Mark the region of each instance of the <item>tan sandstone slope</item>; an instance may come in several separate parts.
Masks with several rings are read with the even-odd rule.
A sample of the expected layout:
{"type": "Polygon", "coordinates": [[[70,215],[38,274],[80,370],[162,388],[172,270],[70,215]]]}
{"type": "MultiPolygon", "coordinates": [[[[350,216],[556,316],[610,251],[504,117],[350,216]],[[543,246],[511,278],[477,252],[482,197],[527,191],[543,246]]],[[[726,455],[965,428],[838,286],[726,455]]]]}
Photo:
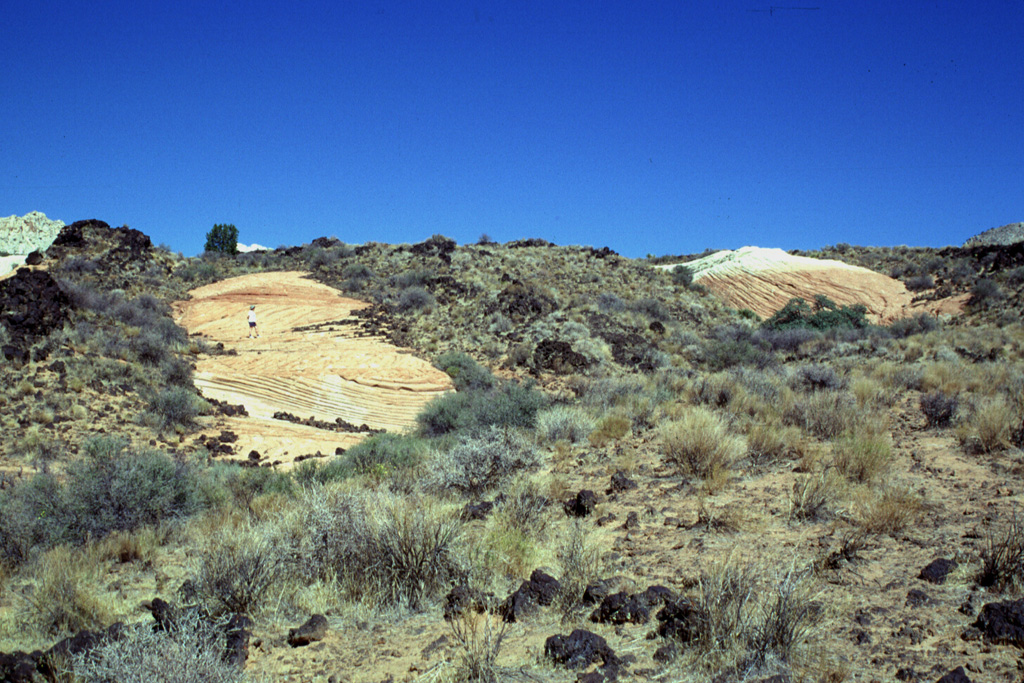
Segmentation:
{"type": "Polygon", "coordinates": [[[319,421],[333,422],[338,417],[351,424],[396,431],[410,427],[424,404],[452,388],[449,376],[426,362],[377,338],[356,336],[356,326],[339,322],[367,304],[340,296],[339,291],[305,278],[302,272],[273,272],[241,276],[191,290],[191,300],[175,303],[176,320],[192,334],[198,333],[212,343],[221,343],[238,354],[203,356],[196,366],[195,384],[206,397],[245,406],[250,418],[231,418],[220,425],[239,434],[238,452],[245,455],[251,447],[266,456],[287,461],[298,455],[317,452],[332,453],[336,446],[348,447],[362,436],[321,430],[272,419],[275,412],[286,412],[301,418],[315,417],[319,421]],[[261,338],[248,338],[247,313],[250,305],[255,305],[261,338]]]}
{"type": "MultiPolygon", "coordinates": [[[[693,274],[693,279],[737,309],[748,309],[765,318],[770,317],[795,296],[812,302],[816,294],[823,294],[839,305],[863,304],[867,309],[869,320],[884,323],[919,312],[942,313],[959,313],[966,297],[956,297],[945,300],[913,302],[914,295],[900,281],[870,270],[838,261],[795,256],[776,248],[744,247],[734,251],[724,250],[684,264],[693,274]]],[[[680,264],[658,266],[670,270],[680,264]]]]}

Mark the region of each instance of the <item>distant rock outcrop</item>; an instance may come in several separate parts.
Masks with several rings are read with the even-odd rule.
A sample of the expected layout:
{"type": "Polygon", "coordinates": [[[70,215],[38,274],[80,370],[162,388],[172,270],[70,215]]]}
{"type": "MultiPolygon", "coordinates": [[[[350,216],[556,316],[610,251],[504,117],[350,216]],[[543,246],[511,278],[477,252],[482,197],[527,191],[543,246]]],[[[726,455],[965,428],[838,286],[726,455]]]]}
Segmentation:
{"type": "Polygon", "coordinates": [[[49,220],[44,213],[34,211],[20,217],[13,215],[8,217],[0,218],[0,252],[7,254],[26,255],[33,251],[43,251],[49,247],[65,224],[61,221],[49,220]]]}
{"type": "Polygon", "coordinates": [[[687,263],[658,266],[669,271],[682,265],[691,271],[693,282],[699,283],[737,309],[749,309],[764,318],[770,317],[793,298],[799,297],[811,302],[820,293],[841,306],[864,305],[871,321],[884,323],[919,312],[960,312],[961,302],[932,301],[915,304],[913,295],[902,282],[871,270],[837,261],[797,256],[775,248],[744,247],[734,251],[720,251],[687,263]]]}
{"type": "Polygon", "coordinates": [[[963,246],[965,247],[986,246],[991,245],[995,246],[1008,245],[1024,241],[1024,222],[1017,222],[994,228],[985,231],[968,239],[963,246]]]}
{"type": "Polygon", "coordinates": [[[23,216],[12,216],[0,218],[0,277],[25,263],[26,256],[31,253],[45,251],[53,242],[65,224],[61,221],[49,220],[42,212],[31,212],[23,216]]]}

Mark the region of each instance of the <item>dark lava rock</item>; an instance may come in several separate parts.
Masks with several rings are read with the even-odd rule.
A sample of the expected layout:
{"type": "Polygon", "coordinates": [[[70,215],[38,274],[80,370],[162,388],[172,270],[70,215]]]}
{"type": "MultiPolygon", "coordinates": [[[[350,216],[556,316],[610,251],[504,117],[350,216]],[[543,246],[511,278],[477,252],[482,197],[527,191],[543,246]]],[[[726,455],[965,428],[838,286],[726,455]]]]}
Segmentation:
{"type": "Polygon", "coordinates": [[[484,501],[477,503],[469,503],[464,507],[461,515],[463,520],[484,520],[493,510],[495,506],[495,502],[484,501]]]}
{"type": "Polygon", "coordinates": [[[34,250],[27,255],[25,261],[26,265],[35,266],[41,264],[43,260],[43,256],[38,250],[34,250]]]}
{"type": "Polygon", "coordinates": [[[556,374],[573,374],[585,370],[591,365],[591,361],[585,356],[573,350],[569,342],[547,339],[539,343],[534,352],[534,367],[539,371],[547,371],[556,374]]]}
{"type": "Polygon", "coordinates": [[[597,503],[597,499],[596,495],[592,490],[582,490],[572,499],[563,503],[563,507],[567,515],[575,517],[583,517],[588,516],[593,513],[597,503]]]}
{"type": "Polygon", "coordinates": [[[971,683],[971,679],[967,675],[962,665],[946,674],[936,681],[936,683],[971,683]]]}
{"type": "Polygon", "coordinates": [[[611,581],[605,580],[599,580],[590,584],[585,589],[582,598],[582,604],[598,604],[611,594],[611,581]]]}
{"type": "Polygon", "coordinates": [[[69,312],[73,307],[71,300],[47,271],[21,268],[11,277],[0,282],[0,324],[7,328],[10,339],[9,343],[4,345],[3,354],[7,359],[22,362],[28,361],[28,350],[35,341],[50,334],[55,329],[60,329],[69,318],[69,312]]]}
{"type": "Polygon", "coordinates": [[[533,571],[529,580],[522,583],[520,587],[505,600],[498,610],[507,622],[516,622],[534,612],[538,606],[550,606],[562,585],[554,578],[538,569],[533,571]]]}
{"type": "Polygon", "coordinates": [[[683,643],[689,642],[697,636],[700,620],[700,614],[698,609],[688,598],[683,598],[677,601],[667,604],[657,613],[656,617],[659,622],[658,634],[666,638],[670,638],[683,643]]]}
{"type": "Polygon", "coordinates": [[[1024,647],[1024,599],[1013,601],[1006,601],[985,604],[973,625],[982,632],[986,640],[996,643],[1015,645],[1019,647],[1024,647]]]}
{"type": "Polygon", "coordinates": [[[450,621],[462,614],[467,610],[471,610],[477,613],[483,613],[493,606],[494,598],[492,594],[483,592],[460,584],[456,586],[446,595],[443,607],[443,617],[445,621],[450,621]]]}
{"type": "Polygon", "coordinates": [[[326,617],[321,614],[315,614],[309,618],[309,620],[299,627],[294,629],[290,629],[288,637],[288,643],[293,647],[299,647],[308,645],[313,642],[321,640],[325,637],[328,629],[328,623],[326,617]]]}
{"type": "Polygon", "coordinates": [[[624,528],[628,530],[636,529],[640,527],[640,522],[638,513],[636,511],[632,511],[628,513],[626,522],[624,524],[624,528]]]}
{"type": "Polygon", "coordinates": [[[611,477],[610,485],[606,491],[609,494],[621,492],[637,488],[636,482],[628,478],[622,470],[618,470],[611,477]]]}
{"type": "Polygon", "coordinates": [[[606,597],[591,615],[590,619],[594,622],[620,624],[627,623],[642,624],[647,622],[650,616],[648,607],[635,596],[631,596],[624,592],[619,592],[606,597]]]}
{"type": "Polygon", "coordinates": [[[548,293],[537,286],[532,284],[515,281],[499,292],[494,302],[485,309],[485,314],[489,315],[495,312],[499,312],[515,322],[519,323],[531,321],[545,316],[557,309],[557,303],[548,293]]]}
{"type": "Polygon", "coordinates": [[[577,629],[567,636],[559,634],[551,636],[545,641],[545,655],[557,664],[573,669],[583,668],[599,663],[606,668],[617,668],[620,663],[619,659],[608,645],[604,638],[584,629],[577,629]]]}
{"type": "Polygon", "coordinates": [[[930,597],[923,591],[919,589],[911,589],[907,594],[906,605],[913,608],[917,608],[931,603],[932,601],[930,597]]]}
{"type": "Polygon", "coordinates": [[[0,680],[9,683],[32,683],[36,680],[35,675],[38,670],[39,659],[42,657],[42,653],[37,651],[30,654],[18,651],[10,654],[0,653],[0,680]]]}
{"type": "Polygon", "coordinates": [[[672,642],[670,642],[658,648],[653,655],[653,660],[662,663],[669,663],[675,659],[678,654],[678,647],[672,642]]]}
{"type": "Polygon", "coordinates": [[[936,584],[942,584],[953,570],[957,568],[958,564],[954,559],[939,558],[934,560],[921,570],[918,578],[936,584]]]}
{"type": "Polygon", "coordinates": [[[224,628],[225,635],[224,652],[224,660],[239,667],[243,668],[248,656],[252,622],[249,618],[241,614],[234,614],[224,628]]]}
{"type": "Polygon", "coordinates": [[[667,605],[677,600],[675,592],[665,586],[657,585],[648,587],[643,593],[636,594],[634,597],[649,609],[663,605],[667,605]]]}

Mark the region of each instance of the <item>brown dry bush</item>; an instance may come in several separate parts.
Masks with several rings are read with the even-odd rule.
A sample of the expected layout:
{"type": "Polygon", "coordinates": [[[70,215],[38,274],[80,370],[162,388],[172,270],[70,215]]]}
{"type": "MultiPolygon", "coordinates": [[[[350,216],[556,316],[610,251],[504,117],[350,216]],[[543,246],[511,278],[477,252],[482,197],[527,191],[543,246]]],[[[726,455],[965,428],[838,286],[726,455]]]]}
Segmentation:
{"type": "Polygon", "coordinates": [[[857,516],[857,522],[864,531],[871,534],[883,534],[894,535],[900,532],[918,518],[923,508],[923,502],[920,496],[903,485],[887,485],[878,492],[869,494],[866,500],[862,500],[857,516]]]}
{"type": "Polygon", "coordinates": [[[999,591],[1008,591],[1017,593],[1024,589],[1024,531],[1021,527],[1015,512],[1008,526],[1001,533],[991,530],[987,536],[988,545],[981,553],[982,566],[978,573],[976,580],[980,586],[993,588],[999,591]]]}
{"type": "Polygon", "coordinates": [[[76,551],[66,546],[60,546],[40,556],[32,573],[34,589],[30,592],[23,594],[22,618],[30,627],[48,636],[59,636],[85,629],[94,629],[106,626],[112,619],[113,612],[107,601],[97,589],[101,575],[101,566],[95,553],[87,551],[76,551]]]}
{"type": "Polygon", "coordinates": [[[742,456],[746,448],[745,440],[740,437],[730,434],[726,422],[718,415],[700,407],[695,407],[685,412],[680,419],[665,424],[661,431],[662,449],[667,461],[676,466],[681,473],[707,479],[728,471],[733,463],[742,456]]]}
{"type": "Polygon", "coordinates": [[[865,416],[863,411],[858,408],[856,402],[848,393],[826,390],[817,392],[798,398],[785,416],[786,422],[800,427],[809,433],[823,439],[833,439],[845,433],[854,431],[865,416]]]}
{"type": "Polygon", "coordinates": [[[790,514],[794,519],[813,521],[827,517],[834,513],[839,506],[843,495],[844,485],[843,477],[833,468],[826,468],[818,472],[800,476],[795,480],[790,496],[791,509],[790,514]]]}
{"type": "Polygon", "coordinates": [[[833,453],[833,464],[842,475],[853,482],[869,483],[888,470],[892,463],[892,449],[888,435],[849,435],[836,442],[833,453]]]}

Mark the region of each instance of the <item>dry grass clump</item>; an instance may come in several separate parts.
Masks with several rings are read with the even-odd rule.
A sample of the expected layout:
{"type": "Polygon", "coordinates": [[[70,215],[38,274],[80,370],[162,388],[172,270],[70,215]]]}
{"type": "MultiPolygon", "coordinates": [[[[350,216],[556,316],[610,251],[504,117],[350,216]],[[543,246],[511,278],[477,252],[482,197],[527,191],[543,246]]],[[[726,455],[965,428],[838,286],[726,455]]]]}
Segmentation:
{"type": "Polygon", "coordinates": [[[840,473],[849,480],[861,483],[869,483],[888,470],[892,463],[892,448],[888,435],[849,435],[836,442],[833,453],[833,464],[840,473]]]}
{"type": "Polygon", "coordinates": [[[631,427],[631,420],[625,415],[618,412],[613,412],[602,417],[593,431],[588,435],[588,439],[591,445],[596,448],[602,447],[611,442],[617,441],[623,438],[630,433],[631,427]]]}
{"type": "Polygon", "coordinates": [[[496,683],[502,678],[497,662],[508,628],[508,622],[500,616],[488,611],[479,612],[472,609],[465,609],[450,621],[454,638],[461,648],[459,662],[456,667],[454,681],[461,683],[496,683]]]}
{"type": "Polygon", "coordinates": [[[861,500],[857,516],[857,522],[866,533],[895,535],[904,529],[918,518],[923,509],[923,502],[920,495],[901,485],[887,485],[877,492],[865,492],[866,499],[861,500]]]}
{"type": "Polygon", "coordinates": [[[834,468],[825,468],[817,472],[800,476],[795,480],[790,496],[790,514],[793,519],[812,521],[828,517],[836,511],[844,494],[846,486],[843,476],[834,468]]]}
{"type": "Polygon", "coordinates": [[[798,398],[785,416],[787,422],[800,427],[810,434],[823,439],[833,439],[845,433],[854,431],[865,418],[865,413],[859,408],[851,395],[844,392],[829,390],[821,390],[798,398]]]}
{"type": "Polygon", "coordinates": [[[661,431],[662,449],[667,461],[675,466],[683,475],[691,475],[706,479],[715,478],[728,471],[731,466],[746,450],[745,440],[741,437],[730,434],[725,420],[718,415],[702,407],[695,407],[688,410],[678,419],[665,424],[661,431]]]}
{"type": "Polygon", "coordinates": [[[713,672],[734,669],[739,677],[787,672],[806,659],[807,650],[821,621],[822,607],[816,597],[812,573],[792,569],[769,571],[752,564],[740,565],[731,558],[701,573],[692,602],[697,616],[695,632],[680,663],[685,668],[713,672]]]}
{"type": "Polygon", "coordinates": [[[968,451],[977,451],[988,453],[1002,450],[1010,446],[1013,430],[1020,425],[1021,417],[1010,403],[1001,396],[982,399],[956,428],[956,435],[961,445],[968,451]]]}
{"type": "Polygon", "coordinates": [[[538,413],[535,428],[538,440],[544,443],[553,443],[560,440],[575,444],[584,441],[595,429],[596,421],[588,412],[577,406],[566,406],[562,405],[549,408],[538,413]]]}
{"type": "Polygon", "coordinates": [[[26,574],[32,577],[30,589],[22,594],[23,602],[20,618],[29,628],[47,636],[62,636],[84,629],[95,629],[104,627],[111,622],[114,612],[109,600],[98,591],[102,575],[102,566],[96,553],[76,551],[66,546],[59,546],[37,558],[34,570],[26,574]]]}
{"type": "Polygon", "coordinates": [[[600,547],[594,540],[588,525],[579,519],[575,519],[555,553],[561,572],[560,576],[561,590],[555,601],[565,617],[570,616],[581,603],[584,592],[587,586],[599,578],[600,568],[600,547]]]}
{"type": "Polygon", "coordinates": [[[800,454],[803,450],[805,445],[803,436],[798,428],[791,426],[785,426],[777,422],[756,422],[751,425],[747,432],[748,455],[755,464],[780,460],[800,454]]]}
{"type": "Polygon", "coordinates": [[[988,545],[981,553],[982,566],[976,578],[979,585],[997,590],[1018,593],[1024,588],[1024,531],[1021,527],[1015,512],[1009,524],[1001,533],[991,530],[987,537],[988,545]]]}
{"type": "Polygon", "coordinates": [[[246,525],[240,528],[223,527],[211,538],[198,563],[194,581],[197,593],[210,613],[215,615],[237,613],[255,615],[261,611],[271,592],[284,577],[284,558],[263,528],[246,525]]]}

